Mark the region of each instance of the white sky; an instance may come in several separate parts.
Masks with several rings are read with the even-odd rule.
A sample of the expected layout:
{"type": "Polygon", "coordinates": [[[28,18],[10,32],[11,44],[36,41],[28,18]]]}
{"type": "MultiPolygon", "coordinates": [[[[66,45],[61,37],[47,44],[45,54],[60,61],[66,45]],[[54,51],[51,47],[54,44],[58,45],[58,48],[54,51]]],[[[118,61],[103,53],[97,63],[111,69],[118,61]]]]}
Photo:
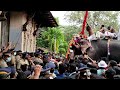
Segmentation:
{"type": "Polygon", "coordinates": [[[58,17],[59,19],[60,26],[61,25],[68,25],[70,24],[66,22],[68,21],[64,20],[64,14],[68,11],[51,11],[51,12],[54,17],[58,17]]]}

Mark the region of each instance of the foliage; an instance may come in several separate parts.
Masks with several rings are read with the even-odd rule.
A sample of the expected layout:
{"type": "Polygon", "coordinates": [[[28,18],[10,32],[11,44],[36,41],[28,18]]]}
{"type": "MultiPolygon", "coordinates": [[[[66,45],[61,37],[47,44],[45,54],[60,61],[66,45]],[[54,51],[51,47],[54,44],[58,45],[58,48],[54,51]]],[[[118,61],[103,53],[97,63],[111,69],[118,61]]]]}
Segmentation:
{"type": "Polygon", "coordinates": [[[60,53],[58,52],[63,53],[65,54],[67,49],[67,45],[68,45],[64,39],[64,35],[60,28],[58,27],[54,27],[56,28],[46,28],[48,29],[42,32],[41,33],[41,38],[40,36],[37,40],[37,46],[43,47],[46,48],[46,47],[50,49],[52,51],[56,53],[60,53]]]}
{"type": "Polygon", "coordinates": [[[81,28],[77,26],[73,25],[69,26],[61,26],[61,30],[63,31],[65,39],[67,42],[68,44],[74,34],[79,33],[81,30],[81,28]]]}
{"type": "MultiPolygon", "coordinates": [[[[96,31],[96,30],[100,30],[99,29],[102,24],[106,26],[106,27],[111,26],[117,30],[118,32],[119,26],[119,22],[118,24],[119,20],[118,22],[119,11],[89,11],[88,16],[87,22],[92,28],[92,29],[96,31]]],[[[77,26],[81,27],[84,17],[85,11],[71,11],[73,12],[69,12],[65,14],[65,19],[69,22],[74,24],[75,25],[79,25],[77,26]]]]}

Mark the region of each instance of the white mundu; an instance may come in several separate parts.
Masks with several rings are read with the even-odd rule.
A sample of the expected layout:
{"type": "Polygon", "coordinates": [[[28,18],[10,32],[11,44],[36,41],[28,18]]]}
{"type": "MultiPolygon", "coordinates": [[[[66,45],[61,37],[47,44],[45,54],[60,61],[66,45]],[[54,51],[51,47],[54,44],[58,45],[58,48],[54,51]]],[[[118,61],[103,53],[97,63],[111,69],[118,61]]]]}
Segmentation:
{"type": "Polygon", "coordinates": [[[87,38],[89,41],[95,40],[99,38],[103,39],[104,38],[107,36],[109,36],[113,38],[116,38],[117,36],[117,34],[116,33],[112,33],[108,31],[105,31],[105,33],[100,32],[102,31],[97,31],[96,34],[93,34],[87,38]]]}
{"type": "Polygon", "coordinates": [[[117,37],[116,33],[112,33],[107,31],[105,32],[105,36],[109,36],[113,38],[113,37],[117,37]]]}
{"type": "Polygon", "coordinates": [[[105,36],[105,34],[99,31],[97,31],[96,34],[96,38],[104,38],[105,36]]]}
{"type": "Polygon", "coordinates": [[[96,34],[96,38],[104,38],[105,36],[109,36],[113,38],[118,36],[117,35],[116,33],[112,33],[108,31],[105,31],[105,33],[103,33],[99,31],[97,31],[96,34]]]}
{"type": "Polygon", "coordinates": [[[96,38],[95,34],[92,35],[87,38],[90,42],[91,41],[96,39],[96,38]]]}

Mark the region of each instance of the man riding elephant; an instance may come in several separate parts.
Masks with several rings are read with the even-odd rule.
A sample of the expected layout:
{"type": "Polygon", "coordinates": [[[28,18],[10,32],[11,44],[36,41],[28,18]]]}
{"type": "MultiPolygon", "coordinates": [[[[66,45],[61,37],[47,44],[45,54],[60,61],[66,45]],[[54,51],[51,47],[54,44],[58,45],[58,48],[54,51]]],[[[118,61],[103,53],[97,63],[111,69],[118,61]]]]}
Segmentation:
{"type": "Polygon", "coordinates": [[[92,29],[91,31],[91,27],[87,24],[86,30],[88,31],[89,35],[88,39],[89,41],[99,39],[109,39],[107,38],[116,39],[117,37],[117,35],[115,31],[112,27],[108,26],[110,27],[106,28],[105,27],[104,25],[101,25],[100,30],[96,32],[96,35],[93,31],[92,29]]]}
{"type": "Polygon", "coordinates": [[[91,59],[95,60],[99,60],[102,58],[100,57],[105,57],[110,56],[109,60],[110,59],[112,59],[117,61],[118,63],[119,61],[120,55],[119,50],[120,52],[120,44],[117,40],[113,40],[109,41],[108,39],[92,39],[94,38],[90,39],[92,38],[89,39],[89,37],[95,37],[94,36],[94,34],[92,30],[89,25],[87,25],[86,30],[88,31],[89,35],[90,36],[86,39],[83,38],[78,41],[77,46],[78,46],[77,48],[75,43],[75,46],[73,43],[71,50],[73,50],[74,55],[80,55],[86,53],[87,53],[87,54],[91,59]]]}

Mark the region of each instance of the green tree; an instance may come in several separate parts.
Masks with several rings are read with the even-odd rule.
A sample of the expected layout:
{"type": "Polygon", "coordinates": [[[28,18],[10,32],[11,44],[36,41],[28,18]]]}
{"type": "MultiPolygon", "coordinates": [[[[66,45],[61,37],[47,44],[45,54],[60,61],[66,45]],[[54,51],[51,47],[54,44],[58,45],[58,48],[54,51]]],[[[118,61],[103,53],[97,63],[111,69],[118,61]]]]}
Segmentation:
{"type": "Polygon", "coordinates": [[[68,43],[65,41],[63,41],[59,46],[59,53],[62,54],[66,54],[68,47],[68,43]]]}
{"type": "Polygon", "coordinates": [[[73,25],[69,25],[71,26],[61,26],[61,30],[63,31],[65,39],[67,42],[68,44],[74,34],[79,33],[81,30],[81,28],[77,26],[73,25]]]}
{"type": "Polygon", "coordinates": [[[47,28],[41,28],[42,33],[41,31],[39,36],[38,36],[36,40],[37,40],[36,45],[37,43],[37,47],[41,47],[46,48],[50,45],[47,44],[49,43],[47,33],[48,35],[47,30],[47,28]]]}
{"type": "MultiPolygon", "coordinates": [[[[89,11],[88,13],[88,17],[87,22],[92,28],[94,31],[100,30],[99,29],[102,24],[103,24],[107,27],[108,26],[112,26],[117,32],[118,30],[120,25],[119,25],[118,21],[119,11],[89,11]]],[[[65,19],[69,22],[80,27],[83,27],[80,25],[82,25],[84,17],[85,11],[71,11],[73,12],[69,12],[65,14],[65,19]]]]}
{"type": "Polygon", "coordinates": [[[52,51],[57,53],[61,52],[61,50],[58,49],[64,48],[64,52],[62,51],[62,53],[64,53],[67,51],[67,43],[64,38],[64,35],[60,27],[55,27],[53,28],[46,28],[48,29],[42,32],[41,33],[41,38],[40,35],[38,39],[37,37],[37,46],[40,47],[48,48],[52,51]]]}

